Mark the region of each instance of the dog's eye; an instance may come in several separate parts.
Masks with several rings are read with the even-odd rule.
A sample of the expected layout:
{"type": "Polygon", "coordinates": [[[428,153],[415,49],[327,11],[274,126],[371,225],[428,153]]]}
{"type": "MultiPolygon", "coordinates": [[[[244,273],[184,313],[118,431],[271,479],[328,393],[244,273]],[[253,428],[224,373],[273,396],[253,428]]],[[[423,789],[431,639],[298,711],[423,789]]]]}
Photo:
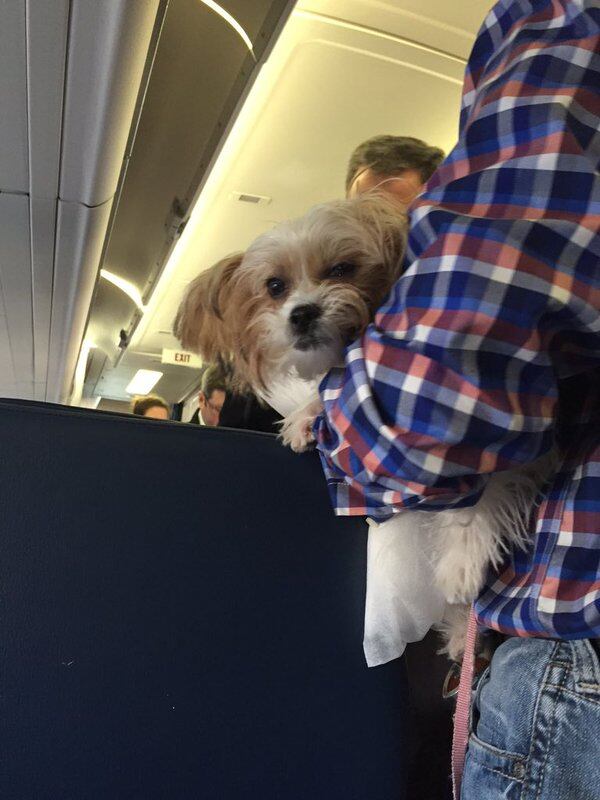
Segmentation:
{"type": "Polygon", "coordinates": [[[329,271],[327,277],[332,278],[339,278],[346,277],[352,273],[355,269],[355,265],[350,262],[342,262],[334,265],[329,271]]]}
{"type": "Polygon", "coordinates": [[[275,298],[281,296],[285,292],[286,286],[284,281],[278,278],[271,278],[266,282],[267,289],[270,295],[275,298]]]}

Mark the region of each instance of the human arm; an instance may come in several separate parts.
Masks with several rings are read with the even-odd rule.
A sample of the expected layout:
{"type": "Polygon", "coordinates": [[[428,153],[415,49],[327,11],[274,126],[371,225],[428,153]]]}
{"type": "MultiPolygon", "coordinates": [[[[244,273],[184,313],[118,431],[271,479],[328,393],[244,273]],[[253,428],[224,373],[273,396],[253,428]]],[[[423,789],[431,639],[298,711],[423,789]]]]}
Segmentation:
{"type": "Polygon", "coordinates": [[[340,514],[365,514],[382,519],[403,508],[438,509],[476,502],[490,473],[527,464],[552,447],[560,379],[600,364],[600,334],[598,330],[600,191],[598,173],[600,154],[599,42],[600,10],[591,2],[537,3],[533,14],[530,2],[499,2],[479,35],[467,73],[459,142],[413,208],[409,252],[410,266],[360,341],[348,348],[344,367],[331,372],[320,386],[325,410],[314,430],[335,507],[340,514]]]}

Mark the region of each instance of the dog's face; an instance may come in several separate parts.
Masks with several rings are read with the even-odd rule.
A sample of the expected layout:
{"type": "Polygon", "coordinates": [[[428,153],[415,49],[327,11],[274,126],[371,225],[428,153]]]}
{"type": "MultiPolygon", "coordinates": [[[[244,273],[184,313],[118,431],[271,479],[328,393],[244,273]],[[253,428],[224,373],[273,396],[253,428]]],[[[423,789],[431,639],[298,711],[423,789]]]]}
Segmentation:
{"type": "Polygon", "coordinates": [[[406,220],[400,208],[381,197],[372,196],[321,204],[299,219],[283,223],[257,239],[244,254],[230,257],[199,276],[191,285],[180,307],[175,324],[175,332],[185,346],[198,350],[208,360],[233,357],[235,368],[250,386],[264,388],[270,380],[295,369],[304,378],[318,377],[341,360],[344,347],[364,330],[401,272],[406,236],[406,220]]]}

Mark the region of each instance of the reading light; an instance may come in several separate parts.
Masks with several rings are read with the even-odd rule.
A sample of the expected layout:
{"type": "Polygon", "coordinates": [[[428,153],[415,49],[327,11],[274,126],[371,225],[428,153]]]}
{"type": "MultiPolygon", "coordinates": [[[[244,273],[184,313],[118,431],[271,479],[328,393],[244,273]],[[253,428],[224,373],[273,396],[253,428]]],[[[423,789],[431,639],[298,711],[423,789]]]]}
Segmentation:
{"type": "Polygon", "coordinates": [[[254,56],[252,43],[247,33],[234,17],[230,14],[217,3],[212,0],[199,0],[205,5],[224,19],[237,33],[242,39],[253,56],[254,56]]]}
{"type": "Polygon", "coordinates": [[[147,308],[143,303],[141,295],[137,287],[127,280],[105,269],[101,269],[100,272],[101,277],[118,287],[122,291],[135,303],[139,310],[144,314],[147,308]]]}
{"type": "Polygon", "coordinates": [[[143,369],[139,369],[125,390],[127,394],[136,395],[145,395],[149,393],[163,375],[163,372],[143,369]]]}

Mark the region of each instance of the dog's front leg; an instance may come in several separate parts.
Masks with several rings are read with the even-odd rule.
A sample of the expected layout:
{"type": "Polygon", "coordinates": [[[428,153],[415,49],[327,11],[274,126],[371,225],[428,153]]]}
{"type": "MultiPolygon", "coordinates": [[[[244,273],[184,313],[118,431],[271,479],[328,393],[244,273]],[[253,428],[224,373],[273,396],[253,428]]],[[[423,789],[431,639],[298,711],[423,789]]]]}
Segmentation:
{"type": "Polygon", "coordinates": [[[314,437],[312,431],[312,427],[315,419],[323,410],[323,406],[318,395],[308,403],[286,416],[282,424],[281,431],[281,437],[285,445],[289,446],[296,452],[302,452],[306,450],[314,444],[314,437]]]}

